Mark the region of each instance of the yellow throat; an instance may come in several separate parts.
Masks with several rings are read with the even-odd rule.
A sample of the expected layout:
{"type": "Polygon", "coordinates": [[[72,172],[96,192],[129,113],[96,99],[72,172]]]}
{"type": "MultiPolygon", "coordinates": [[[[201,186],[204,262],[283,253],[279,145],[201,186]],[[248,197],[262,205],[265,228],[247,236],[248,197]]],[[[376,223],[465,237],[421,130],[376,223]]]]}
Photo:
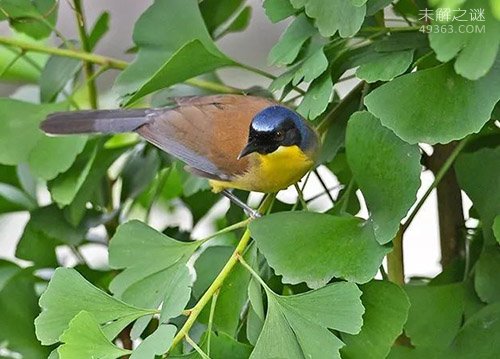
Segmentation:
{"type": "Polygon", "coordinates": [[[274,152],[267,154],[251,153],[249,170],[242,175],[236,177],[231,181],[227,181],[209,180],[214,192],[219,192],[224,189],[229,188],[234,188],[267,193],[276,192],[287,187],[301,179],[307,171],[311,169],[315,161],[302,151],[297,145],[292,146],[281,146],[274,152]]]}

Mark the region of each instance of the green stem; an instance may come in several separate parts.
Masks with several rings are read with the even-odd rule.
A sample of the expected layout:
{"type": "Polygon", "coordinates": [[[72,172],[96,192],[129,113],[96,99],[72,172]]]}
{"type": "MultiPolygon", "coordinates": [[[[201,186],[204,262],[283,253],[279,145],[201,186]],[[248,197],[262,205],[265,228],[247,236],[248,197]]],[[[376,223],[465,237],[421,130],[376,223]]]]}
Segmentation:
{"type": "Polygon", "coordinates": [[[237,66],[248,71],[255,73],[272,80],[275,80],[277,77],[265,71],[259,69],[255,67],[245,64],[241,63],[237,63],[237,66]]]}
{"type": "Polygon", "coordinates": [[[403,239],[403,231],[401,226],[393,241],[393,250],[387,254],[387,278],[392,282],[402,286],[404,285],[404,272],[403,249],[402,241],[403,239]]]}
{"type": "Polygon", "coordinates": [[[8,37],[0,36],[0,44],[12,46],[28,51],[53,55],[77,59],[88,62],[104,66],[107,66],[114,69],[122,70],[129,66],[127,62],[96,54],[75,50],[47,46],[37,43],[31,43],[8,37]]]}
{"type": "Polygon", "coordinates": [[[404,233],[408,228],[411,223],[431,193],[436,187],[450,168],[459,154],[467,144],[469,138],[464,138],[458,144],[440,169],[436,174],[434,180],[412,211],[405,222],[402,226],[402,232],[404,233]]]}
{"type": "MultiPolygon", "coordinates": [[[[91,49],[86,29],[86,23],[84,14],[82,6],[80,0],[73,0],[76,16],[78,30],[81,44],[82,48],[85,52],[90,53],[91,49]]],[[[90,104],[93,109],[98,109],[98,102],[97,89],[93,74],[94,74],[94,64],[88,61],[84,61],[84,68],[85,74],[87,81],[87,86],[90,104]]]]}
{"type": "Polygon", "coordinates": [[[212,82],[196,78],[191,78],[193,79],[186,80],[185,83],[191,86],[201,88],[215,92],[230,94],[241,94],[244,92],[237,88],[226,85],[220,83],[212,82]]]}
{"type": "Polygon", "coordinates": [[[241,264],[245,267],[254,278],[255,279],[259,282],[266,291],[271,291],[271,290],[264,281],[254,269],[246,262],[242,256],[239,256],[238,259],[241,264]]]}
{"type": "MultiPolygon", "coordinates": [[[[33,52],[42,53],[64,57],[72,58],[118,70],[123,70],[128,66],[128,62],[117,59],[92,53],[74,50],[47,46],[35,43],[30,43],[13,38],[0,36],[0,44],[16,47],[23,50],[33,52]]],[[[205,89],[212,91],[224,93],[243,93],[243,91],[230,86],[193,78],[183,82],[192,86],[205,89]]]]}
{"type": "Polygon", "coordinates": [[[5,67],[1,72],[0,74],[0,78],[4,76],[12,67],[17,61],[23,57],[24,53],[22,50],[21,52],[14,57],[5,67]]]}
{"type": "Polygon", "coordinates": [[[203,351],[196,343],[194,340],[193,341],[187,333],[185,336],[186,340],[195,350],[203,359],[210,359],[210,357],[205,353],[203,351]]]}
{"type": "Polygon", "coordinates": [[[346,213],[349,202],[350,195],[353,187],[354,185],[354,179],[351,179],[341,200],[342,200],[341,208],[340,209],[340,213],[346,213]]]}
{"type": "Polygon", "coordinates": [[[302,206],[305,211],[308,211],[307,203],[304,198],[303,192],[302,191],[297,183],[295,183],[294,186],[296,190],[298,195],[298,199],[300,202],[302,206]]]}
{"type": "Polygon", "coordinates": [[[238,261],[238,256],[241,255],[248,244],[251,238],[249,229],[247,228],[240,240],[234,252],[218,275],[200,299],[192,309],[185,323],[174,338],[171,347],[173,348],[180,343],[183,338],[187,336],[189,331],[204,307],[211,299],[215,292],[219,290],[223,284],[224,281],[238,261]]]}
{"type": "Polygon", "coordinates": [[[382,31],[387,33],[388,32],[407,32],[416,31],[420,29],[420,26],[404,26],[400,27],[365,27],[361,29],[361,32],[380,32],[382,31]]]}
{"type": "Polygon", "coordinates": [[[251,218],[248,218],[244,220],[236,223],[232,225],[226,227],[206,237],[199,241],[205,242],[218,236],[222,234],[230,232],[240,228],[246,227],[249,223],[251,220],[251,218]]]}
{"type": "MultiPolygon", "coordinates": [[[[229,275],[238,261],[238,257],[242,255],[249,243],[251,238],[251,236],[248,226],[233,253],[220,272],[210,286],[192,309],[186,321],[174,338],[170,350],[180,343],[182,339],[188,335],[189,331],[195,322],[197,318],[205,306],[211,299],[214,294],[220,289],[228,275],[229,275]]],[[[268,195],[259,209],[259,213],[265,213],[272,203],[274,196],[272,195],[268,195]]]]}
{"type": "Polygon", "coordinates": [[[207,333],[208,331],[207,338],[207,355],[210,356],[211,348],[211,336],[213,324],[213,320],[215,312],[216,305],[219,292],[220,291],[216,291],[213,296],[212,298],[209,317],[208,324],[207,333]]]}

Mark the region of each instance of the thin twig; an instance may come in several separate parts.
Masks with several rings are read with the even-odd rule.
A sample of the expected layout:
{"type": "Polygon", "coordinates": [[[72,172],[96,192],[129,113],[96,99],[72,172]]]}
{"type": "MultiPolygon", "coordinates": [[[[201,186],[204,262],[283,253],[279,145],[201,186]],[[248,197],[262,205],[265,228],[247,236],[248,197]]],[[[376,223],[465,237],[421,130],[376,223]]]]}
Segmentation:
{"type": "Polygon", "coordinates": [[[205,353],[203,351],[196,343],[187,333],[185,336],[186,340],[195,350],[203,359],[210,359],[210,357],[205,353]]]}
{"type": "MultiPolygon", "coordinates": [[[[73,1],[77,23],[77,26],[81,44],[82,49],[87,53],[91,52],[91,48],[86,28],[86,22],[84,12],[80,0],[73,0],[73,1]]],[[[95,81],[93,77],[94,71],[94,64],[89,61],[84,61],[84,68],[85,74],[87,81],[87,86],[90,104],[93,109],[98,109],[98,100],[97,89],[95,81]]]]}
{"type": "Polygon", "coordinates": [[[211,336],[213,324],[213,320],[215,312],[216,305],[219,292],[219,290],[217,290],[214,294],[212,298],[209,316],[207,331],[207,355],[210,356],[211,348],[211,336]]]}
{"type": "Polygon", "coordinates": [[[468,142],[468,136],[460,141],[456,147],[445,162],[441,168],[436,174],[434,180],[427,190],[423,196],[414,208],[403,225],[402,224],[402,229],[403,233],[406,231],[418,212],[421,208],[431,193],[436,187],[449,169],[459,154],[468,142]]]}
{"type": "Polygon", "coordinates": [[[331,195],[330,191],[326,185],[326,184],[320,175],[317,169],[315,169],[314,172],[325,192],[332,203],[333,205],[335,204],[335,200],[334,200],[332,195],[331,195]]]}
{"type": "MultiPolygon", "coordinates": [[[[191,328],[199,315],[205,306],[211,299],[215,292],[219,290],[230,273],[238,261],[238,256],[242,255],[250,241],[251,238],[249,228],[247,227],[233,253],[215,279],[196,304],[191,310],[189,315],[186,321],[174,338],[170,350],[180,343],[183,338],[188,335],[191,328]]],[[[275,196],[274,193],[266,196],[265,200],[259,209],[259,213],[265,213],[270,207],[275,196]]]]}
{"type": "MultiPolygon", "coordinates": [[[[73,58],[118,70],[123,70],[129,65],[126,61],[82,51],[47,46],[37,43],[30,43],[13,38],[0,36],[0,44],[16,47],[20,49],[32,52],[42,53],[64,57],[73,58]]],[[[185,84],[222,93],[243,93],[244,91],[226,85],[193,78],[184,81],[185,84]]]]}
{"type": "Polygon", "coordinates": [[[298,195],[298,199],[300,202],[302,206],[305,211],[308,211],[307,203],[304,198],[303,193],[298,184],[296,183],[295,182],[294,186],[296,190],[298,195]]]}

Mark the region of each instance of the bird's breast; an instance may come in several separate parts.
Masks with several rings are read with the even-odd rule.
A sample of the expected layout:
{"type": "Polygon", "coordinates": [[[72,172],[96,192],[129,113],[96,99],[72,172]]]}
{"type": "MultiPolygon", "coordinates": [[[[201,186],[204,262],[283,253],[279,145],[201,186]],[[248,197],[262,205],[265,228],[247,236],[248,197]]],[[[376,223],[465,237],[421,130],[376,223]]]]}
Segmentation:
{"type": "Polygon", "coordinates": [[[287,187],[301,179],[307,171],[312,168],[314,161],[297,146],[280,146],[276,151],[266,154],[253,153],[249,155],[249,163],[247,171],[243,174],[235,177],[232,181],[227,182],[213,180],[209,181],[216,192],[226,188],[234,188],[267,193],[276,192],[287,187]]]}

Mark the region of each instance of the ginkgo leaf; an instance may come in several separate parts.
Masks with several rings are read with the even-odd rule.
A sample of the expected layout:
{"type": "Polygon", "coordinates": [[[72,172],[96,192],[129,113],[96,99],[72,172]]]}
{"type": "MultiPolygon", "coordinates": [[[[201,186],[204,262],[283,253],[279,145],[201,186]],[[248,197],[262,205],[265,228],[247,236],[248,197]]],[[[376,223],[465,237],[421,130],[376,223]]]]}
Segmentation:
{"type": "Polygon", "coordinates": [[[35,320],[36,334],[38,339],[45,345],[57,343],[62,332],[67,328],[69,323],[82,309],[92,314],[97,322],[102,325],[107,338],[111,339],[132,321],[143,316],[156,313],[156,310],[138,308],[125,303],[100,290],[84,279],[76,270],[68,268],[57,268],[46,290],[41,296],[39,304],[43,311],[35,320]]]}
{"type": "MultiPolygon", "coordinates": [[[[110,267],[124,270],[114,278],[110,285],[110,290],[118,297],[128,303],[141,307],[156,308],[163,302],[161,313],[161,322],[165,321],[180,314],[190,298],[192,281],[186,263],[190,256],[199,246],[202,242],[183,242],[177,241],[158,232],[141,222],[134,220],[121,225],[110,242],[109,255],[110,267]]],[[[139,321],[134,331],[134,336],[141,333],[148,321],[148,317],[139,321]]]]}
{"type": "Polygon", "coordinates": [[[345,344],[327,329],[331,329],[354,334],[358,333],[361,328],[364,309],[360,299],[361,292],[354,283],[342,282],[329,285],[320,289],[292,296],[280,296],[274,293],[266,286],[264,286],[268,300],[268,306],[266,318],[262,331],[250,358],[264,359],[269,358],[313,358],[322,356],[322,353],[329,353],[330,358],[340,358],[339,349],[345,344]]]}
{"type": "Polygon", "coordinates": [[[367,282],[373,278],[378,270],[384,256],[391,248],[379,244],[376,240],[371,225],[354,217],[341,217],[325,214],[306,212],[281,212],[272,214],[251,222],[250,229],[258,247],[277,274],[282,275],[284,282],[293,284],[304,282],[311,288],[318,288],[324,285],[334,277],[343,278],[347,280],[362,283],[367,282]]]}
{"type": "Polygon", "coordinates": [[[61,336],[60,340],[63,344],[57,349],[60,359],[86,359],[90,358],[111,359],[119,358],[123,356],[131,353],[131,351],[117,347],[106,337],[99,324],[92,314],[86,311],[81,311],[71,320],[68,327],[61,336]]]}

